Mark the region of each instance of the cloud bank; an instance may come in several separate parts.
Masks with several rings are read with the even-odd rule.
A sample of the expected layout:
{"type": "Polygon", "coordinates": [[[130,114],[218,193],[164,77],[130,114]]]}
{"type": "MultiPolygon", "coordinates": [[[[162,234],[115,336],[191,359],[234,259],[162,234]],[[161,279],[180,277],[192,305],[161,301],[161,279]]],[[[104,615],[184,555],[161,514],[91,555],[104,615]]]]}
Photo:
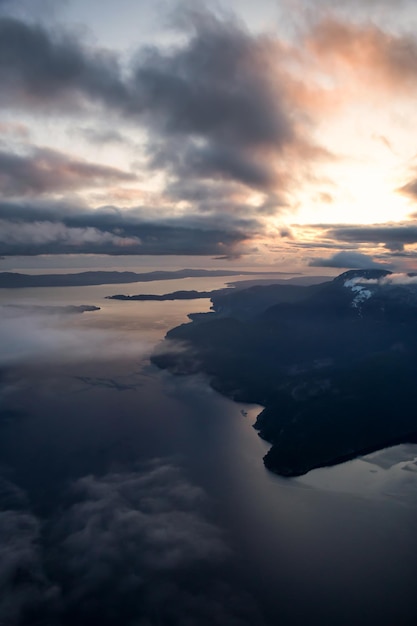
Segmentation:
{"type": "Polygon", "coordinates": [[[28,503],[21,491],[6,481],[1,482],[0,545],[3,557],[0,563],[0,619],[11,626],[17,626],[22,623],[76,623],[81,626],[95,624],[129,626],[155,623],[168,624],[199,624],[212,626],[262,624],[262,618],[250,599],[241,591],[237,591],[226,575],[230,553],[222,532],[208,517],[205,493],[189,482],[177,467],[163,461],[156,461],[140,470],[113,472],[99,476],[86,476],[73,483],[61,510],[45,525],[28,510],[28,503]],[[47,540],[42,542],[41,529],[47,540]]]}
{"type": "MultiPolygon", "coordinates": [[[[56,311],[52,316],[50,312],[39,312],[5,306],[0,306],[2,322],[0,326],[0,342],[3,348],[0,357],[0,367],[7,367],[12,365],[28,363],[54,363],[87,361],[103,358],[107,359],[118,358],[129,355],[133,357],[144,356],[151,350],[152,342],[143,333],[132,338],[131,334],[111,329],[84,327],[78,325],[76,321],[70,322],[68,313],[56,311]]],[[[85,315],[95,315],[95,311],[85,313],[85,315]]]]}

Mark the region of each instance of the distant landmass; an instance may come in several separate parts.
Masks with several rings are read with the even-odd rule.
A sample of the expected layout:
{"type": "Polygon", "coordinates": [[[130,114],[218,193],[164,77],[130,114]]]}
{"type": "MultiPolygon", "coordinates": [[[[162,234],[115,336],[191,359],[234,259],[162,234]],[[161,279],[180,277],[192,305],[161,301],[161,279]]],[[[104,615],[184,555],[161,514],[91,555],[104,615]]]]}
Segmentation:
{"type": "Polygon", "coordinates": [[[226,284],[231,287],[247,288],[253,286],[266,286],[274,284],[292,284],[308,286],[325,282],[331,280],[333,276],[316,276],[298,275],[291,278],[287,278],[253,279],[236,281],[232,281],[226,284]]]}
{"type": "Polygon", "coordinates": [[[127,301],[161,301],[184,300],[191,300],[207,298],[211,298],[219,290],[208,291],[184,290],[180,290],[174,292],[160,295],[156,294],[149,294],[127,295],[119,294],[111,296],[107,296],[106,299],[111,299],[127,301]]]}
{"type": "Polygon", "coordinates": [[[326,277],[300,277],[290,279],[265,279],[261,280],[257,279],[230,282],[226,288],[209,291],[185,290],[180,290],[165,294],[144,294],[132,295],[118,294],[111,296],[107,296],[106,299],[111,299],[127,301],[159,301],[182,300],[189,300],[209,298],[213,301],[218,299],[228,293],[257,286],[269,286],[279,284],[295,284],[304,285],[315,284],[325,281],[326,277]]]}
{"type": "Polygon", "coordinates": [[[352,270],[326,283],[304,286],[291,284],[258,286],[236,291],[228,290],[212,296],[213,312],[189,316],[193,321],[169,331],[166,340],[152,357],[153,363],[178,375],[204,372],[215,389],[237,401],[261,404],[265,407],[258,417],[255,425],[261,436],[273,445],[263,460],[267,468],[283,476],[298,476],[314,468],[336,464],[398,443],[417,443],[417,387],[415,380],[417,369],[417,283],[405,275],[403,283],[389,279],[391,273],[381,270],[352,270]],[[182,349],[175,351],[172,342],[179,342],[182,349]]]}
{"type": "MultiPolygon", "coordinates": [[[[124,283],[145,282],[191,278],[214,277],[268,274],[268,272],[198,269],[184,269],[173,271],[156,271],[140,273],[125,271],[91,271],[63,274],[42,274],[36,275],[13,272],[0,272],[0,288],[56,287],[67,286],[82,286],[124,283]]],[[[286,273],[280,272],[269,272],[272,275],[281,275],[286,273]]]]}

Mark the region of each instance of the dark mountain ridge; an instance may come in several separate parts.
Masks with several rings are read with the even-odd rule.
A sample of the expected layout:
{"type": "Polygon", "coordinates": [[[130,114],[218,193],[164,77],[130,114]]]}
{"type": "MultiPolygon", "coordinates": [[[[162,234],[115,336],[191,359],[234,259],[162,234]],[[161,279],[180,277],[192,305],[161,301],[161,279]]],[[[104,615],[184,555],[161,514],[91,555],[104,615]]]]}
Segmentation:
{"type": "Polygon", "coordinates": [[[213,313],[171,330],[166,339],[182,342],[182,350],[164,351],[164,344],[152,358],[154,363],[177,374],[203,372],[207,374],[213,387],[236,400],[257,403],[265,406],[255,425],[262,436],[273,444],[265,459],[265,466],[281,475],[292,476],[304,473],[315,467],[334,464],[362,454],[398,443],[417,441],[417,387],[414,382],[417,371],[417,286],[405,275],[403,284],[390,280],[390,273],[378,270],[349,271],[327,283],[288,290],[286,285],[258,287],[213,298],[213,313]]]}

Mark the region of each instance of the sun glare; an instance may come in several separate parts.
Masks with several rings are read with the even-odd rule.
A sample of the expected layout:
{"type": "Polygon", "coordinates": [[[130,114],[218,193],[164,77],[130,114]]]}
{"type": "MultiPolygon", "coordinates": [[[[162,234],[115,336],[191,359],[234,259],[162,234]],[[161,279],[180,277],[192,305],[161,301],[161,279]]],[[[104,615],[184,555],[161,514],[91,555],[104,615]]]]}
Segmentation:
{"type": "Polygon", "coordinates": [[[297,216],[297,222],[301,224],[316,223],[341,223],[366,224],[404,221],[412,210],[409,199],[398,190],[402,183],[393,179],[385,169],[374,166],[366,166],[359,164],[354,166],[347,166],[338,174],[338,184],[328,188],[323,192],[319,193],[309,190],[299,201],[299,210],[297,216]]]}

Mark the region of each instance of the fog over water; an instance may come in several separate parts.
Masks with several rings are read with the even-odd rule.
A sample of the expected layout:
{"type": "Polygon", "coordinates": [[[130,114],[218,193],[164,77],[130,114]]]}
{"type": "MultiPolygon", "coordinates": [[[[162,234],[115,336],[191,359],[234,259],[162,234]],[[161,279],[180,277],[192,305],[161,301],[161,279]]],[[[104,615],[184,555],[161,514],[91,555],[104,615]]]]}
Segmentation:
{"type": "Polygon", "coordinates": [[[0,396],[3,406],[0,443],[0,549],[3,557],[0,563],[0,624],[116,624],[132,626],[154,624],[316,624],[329,625],[375,624],[409,626],[416,623],[415,574],[417,563],[417,479],[417,446],[400,446],[332,468],[316,470],[299,479],[282,479],[266,471],[261,460],[268,448],[251,427],[261,407],[238,405],[212,391],[202,377],[174,377],[151,366],[147,356],[170,328],[186,321],[188,312],[209,311],[210,301],[126,302],[103,299],[115,293],[164,293],[181,289],[211,290],[225,286],[228,278],[202,278],[140,284],[0,291],[1,304],[96,305],[102,309],[80,315],[3,314],[2,341],[17,346],[14,358],[3,358],[0,396]]]}

